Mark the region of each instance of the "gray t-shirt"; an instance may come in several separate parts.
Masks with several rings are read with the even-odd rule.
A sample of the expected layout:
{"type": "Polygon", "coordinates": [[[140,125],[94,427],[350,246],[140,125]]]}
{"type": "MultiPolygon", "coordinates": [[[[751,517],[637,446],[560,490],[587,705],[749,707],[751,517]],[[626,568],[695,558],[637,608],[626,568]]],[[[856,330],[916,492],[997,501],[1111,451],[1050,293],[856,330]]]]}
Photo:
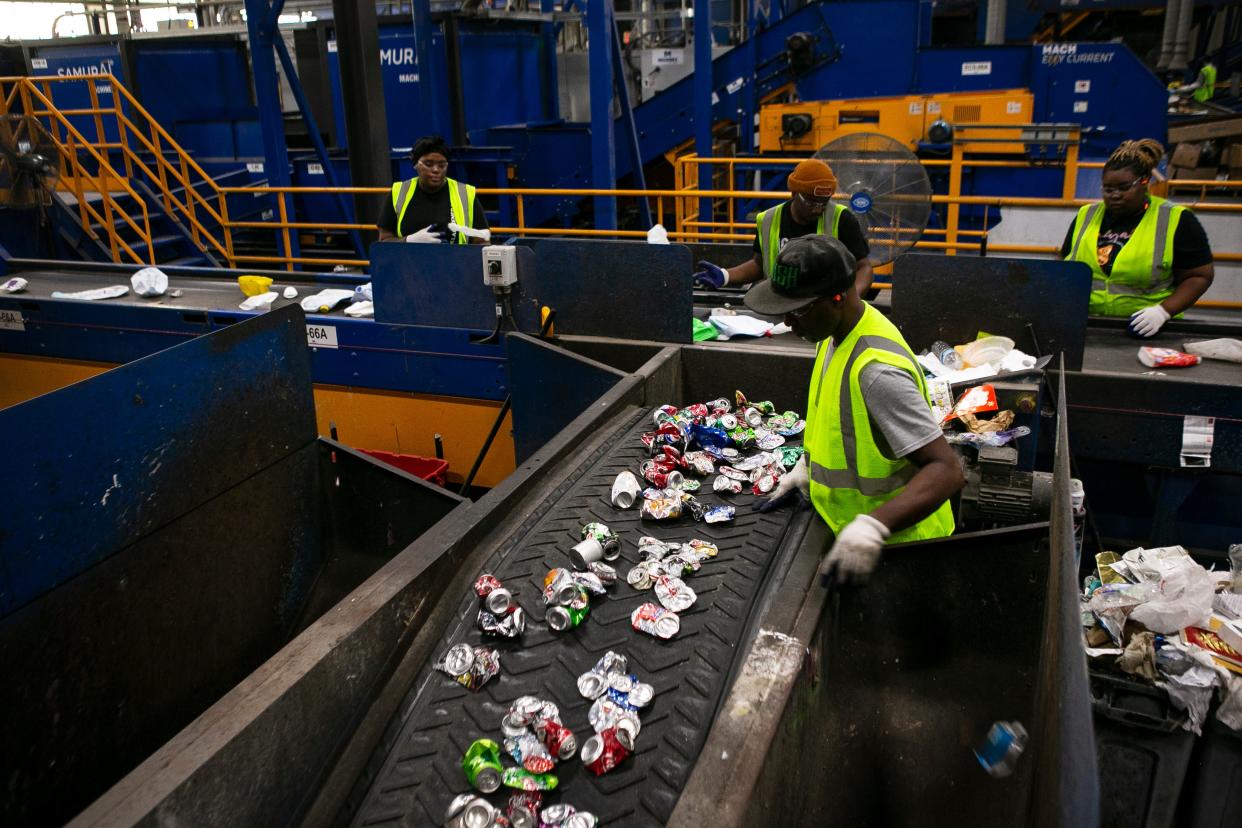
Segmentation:
{"type": "Polygon", "coordinates": [[[889,459],[903,458],[934,441],[942,432],[934,418],[929,404],[908,372],[884,363],[872,362],[865,366],[860,377],[860,385],[879,449],[889,459]]]}

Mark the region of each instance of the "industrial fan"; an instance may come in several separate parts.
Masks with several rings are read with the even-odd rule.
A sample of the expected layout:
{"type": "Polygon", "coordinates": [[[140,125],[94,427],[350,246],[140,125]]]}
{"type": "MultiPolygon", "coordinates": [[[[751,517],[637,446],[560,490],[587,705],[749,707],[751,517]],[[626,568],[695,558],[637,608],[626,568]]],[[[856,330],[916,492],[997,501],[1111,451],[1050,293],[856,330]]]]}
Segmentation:
{"type": "Polygon", "coordinates": [[[890,262],[912,247],[922,235],[930,217],[932,189],[928,176],[918,158],[899,141],[879,133],[853,133],[841,137],[824,146],[814,155],[831,166],[838,182],[837,192],[848,196],[848,207],[859,222],[871,248],[869,259],[876,266],[890,262]]]}
{"type": "Polygon", "coordinates": [[[0,206],[16,209],[46,208],[51,202],[52,193],[59,175],[58,152],[56,143],[35,117],[16,114],[0,117],[0,206]]]}

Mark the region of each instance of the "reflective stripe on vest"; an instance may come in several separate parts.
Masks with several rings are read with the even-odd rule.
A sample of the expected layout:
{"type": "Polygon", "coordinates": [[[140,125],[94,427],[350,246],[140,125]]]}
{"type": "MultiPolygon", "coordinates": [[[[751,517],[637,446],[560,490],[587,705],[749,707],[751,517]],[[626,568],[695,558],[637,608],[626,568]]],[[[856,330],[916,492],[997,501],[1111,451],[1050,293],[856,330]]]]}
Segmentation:
{"type": "MultiPolygon", "coordinates": [[[[775,261],[780,249],[779,238],[781,216],[785,203],[759,213],[756,217],[756,230],[760,248],[760,257],[765,278],[769,277],[775,265],[775,261]]],[[[834,212],[830,235],[838,238],[840,219],[846,208],[838,204],[833,204],[834,212]]],[[[826,209],[818,218],[816,232],[821,235],[825,234],[827,213],[826,209]]]]}
{"type": "MultiPolygon", "coordinates": [[[[473,208],[476,188],[448,177],[444,182],[449,188],[451,216],[450,221],[466,227],[473,227],[473,208]]],[[[392,185],[393,206],[397,214],[397,227],[399,234],[402,229],[402,223],[405,213],[416,192],[418,181],[418,177],[392,185]]],[[[459,232],[455,236],[454,242],[458,244],[467,244],[469,240],[464,234],[459,232]]]]}
{"type": "MultiPolygon", "coordinates": [[[[865,401],[855,393],[866,365],[877,361],[909,372],[926,400],[927,390],[920,367],[893,324],[868,305],[861,320],[837,350],[829,355],[827,343],[821,343],[812,382],[813,392],[809,401],[805,445],[808,452],[812,501],[821,516],[835,532],[859,514],[869,513],[897,495],[919,470],[909,460],[886,458],[876,442],[865,401]],[[838,383],[838,393],[821,408],[820,399],[825,384],[838,383]]],[[[947,501],[925,519],[892,535],[890,543],[950,535],[954,527],[951,507],[947,501]]]]}
{"type": "Polygon", "coordinates": [[[1159,302],[1172,293],[1174,282],[1172,271],[1173,242],[1177,226],[1184,208],[1152,195],[1148,209],[1131,236],[1116,256],[1112,270],[1108,275],[1104,273],[1099,263],[1097,250],[1099,231],[1103,221],[1104,207],[1099,203],[1080,208],[1072,232],[1074,241],[1066,260],[1085,262],[1092,272],[1091,313],[1096,314],[1126,316],[1137,310],[1159,302]]]}

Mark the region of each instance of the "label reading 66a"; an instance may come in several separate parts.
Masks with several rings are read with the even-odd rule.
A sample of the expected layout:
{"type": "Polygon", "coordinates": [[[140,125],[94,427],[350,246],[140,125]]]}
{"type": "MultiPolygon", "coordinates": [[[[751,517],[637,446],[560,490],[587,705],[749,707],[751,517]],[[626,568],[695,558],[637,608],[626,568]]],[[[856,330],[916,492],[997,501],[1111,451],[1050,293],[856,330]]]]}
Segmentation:
{"type": "Polygon", "coordinates": [[[0,330],[25,331],[23,314],[20,311],[6,310],[0,310],[0,330]]]}
{"type": "Polygon", "coordinates": [[[308,343],[311,347],[334,348],[338,348],[337,333],[335,327],[322,325],[306,325],[307,331],[308,343]]]}

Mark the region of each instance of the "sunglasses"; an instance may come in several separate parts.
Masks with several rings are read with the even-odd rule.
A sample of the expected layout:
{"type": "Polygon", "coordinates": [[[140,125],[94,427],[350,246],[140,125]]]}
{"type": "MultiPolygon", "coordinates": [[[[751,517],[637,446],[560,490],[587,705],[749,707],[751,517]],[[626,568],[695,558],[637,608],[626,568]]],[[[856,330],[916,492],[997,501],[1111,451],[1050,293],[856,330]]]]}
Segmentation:
{"type": "Polygon", "coordinates": [[[1149,179],[1146,177],[1131,180],[1127,185],[1115,186],[1102,186],[1102,193],[1107,194],[1122,194],[1130,191],[1137,185],[1141,183],[1146,183],[1149,179]]]}

